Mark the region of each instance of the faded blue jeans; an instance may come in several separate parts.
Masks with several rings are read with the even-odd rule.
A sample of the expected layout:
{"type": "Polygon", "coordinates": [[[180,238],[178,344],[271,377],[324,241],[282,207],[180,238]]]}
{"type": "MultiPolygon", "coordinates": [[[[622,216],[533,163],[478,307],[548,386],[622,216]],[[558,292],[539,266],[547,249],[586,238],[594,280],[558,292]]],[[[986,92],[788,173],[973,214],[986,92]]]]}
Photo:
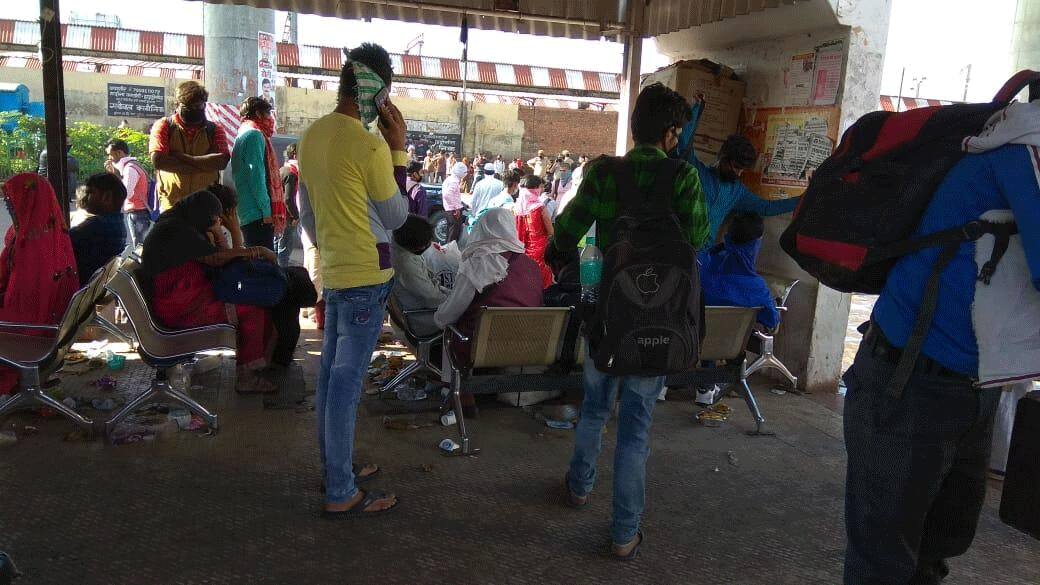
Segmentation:
{"type": "Polygon", "coordinates": [[[575,449],[568,473],[569,489],[579,497],[587,496],[592,490],[595,482],[597,461],[602,447],[603,428],[610,416],[615,399],[620,391],[620,406],[614,464],[613,508],[612,538],[614,543],[621,545],[631,542],[637,535],[645,502],[646,461],[649,455],[649,432],[656,400],[665,381],[664,377],[611,376],[597,370],[591,357],[586,355],[584,366],[584,399],[575,436],[575,449]]]}
{"type": "Polygon", "coordinates": [[[382,326],[387,299],[392,286],[392,280],[386,284],[345,289],[324,289],[326,317],[322,355],[316,395],[316,412],[318,424],[318,438],[326,490],[326,502],[330,504],[344,503],[352,499],[358,492],[352,467],[357,410],[362,392],[362,387],[382,326]]]}

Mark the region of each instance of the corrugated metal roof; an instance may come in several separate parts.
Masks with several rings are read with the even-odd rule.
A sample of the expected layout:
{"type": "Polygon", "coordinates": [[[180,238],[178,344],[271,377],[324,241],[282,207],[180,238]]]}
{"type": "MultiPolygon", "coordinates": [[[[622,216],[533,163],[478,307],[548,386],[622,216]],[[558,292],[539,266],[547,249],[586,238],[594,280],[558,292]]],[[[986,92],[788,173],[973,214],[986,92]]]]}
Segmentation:
{"type": "Polygon", "coordinates": [[[783,4],[791,5],[808,0],[655,0],[646,8],[646,36],[651,37],[712,23],[774,8],[783,4]]]}
{"type": "Polygon", "coordinates": [[[461,25],[463,11],[469,11],[468,25],[474,29],[527,33],[545,36],[585,39],[598,39],[605,34],[611,34],[621,27],[617,24],[618,0],[202,0],[213,4],[235,4],[351,19],[382,19],[456,27],[461,25]]]}

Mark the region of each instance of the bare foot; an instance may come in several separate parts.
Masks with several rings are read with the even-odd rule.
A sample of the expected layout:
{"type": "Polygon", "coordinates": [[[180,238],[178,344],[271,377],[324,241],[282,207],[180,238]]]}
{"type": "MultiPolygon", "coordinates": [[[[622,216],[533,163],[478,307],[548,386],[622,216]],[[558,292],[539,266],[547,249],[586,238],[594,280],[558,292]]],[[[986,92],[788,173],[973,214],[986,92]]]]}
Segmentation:
{"type": "MultiPolygon", "coordinates": [[[[368,513],[386,510],[394,507],[397,503],[397,497],[393,494],[388,494],[383,498],[375,500],[362,511],[368,513]]],[[[364,491],[359,490],[357,494],[352,499],[347,502],[339,504],[325,504],[325,510],[329,512],[344,512],[353,508],[361,502],[366,495],[364,491]]]]}
{"type": "Polygon", "coordinates": [[[236,391],[240,393],[274,393],[279,391],[278,387],[272,382],[259,376],[251,371],[246,373],[239,373],[236,387],[236,391]]]}

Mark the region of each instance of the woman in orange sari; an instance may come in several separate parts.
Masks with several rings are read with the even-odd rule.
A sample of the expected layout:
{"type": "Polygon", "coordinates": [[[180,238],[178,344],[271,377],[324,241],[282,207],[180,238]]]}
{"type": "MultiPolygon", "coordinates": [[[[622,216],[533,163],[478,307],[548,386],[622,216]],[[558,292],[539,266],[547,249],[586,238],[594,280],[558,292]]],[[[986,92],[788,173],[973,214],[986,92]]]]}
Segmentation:
{"type": "MultiPolygon", "coordinates": [[[[64,218],[53,188],[45,178],[33,173],[24,173],[13,176],[2,185],[2,194],[13,223],[5,236],[3,251],[0,256],[0,321],[42,325],[56,324],[62,317],[79,284],[74,253],[64,218]]],[[[0,368],[0,395],[9,394],[18,384],[18,372],[8,368],[0,368]]],[[[18,333],[33,334],[26,330],[18,333]]]]}
{"type": "Polygon", "coordinates": [[[210,278],[210,271],[221,267],[238,258],[264,259],[276,264],[277,258],[272,250],[260,246],[230,249],[213,243],[223,238],[220,220],[223,210],[220,201],[209,191],[199,191],[183,199],[161,215],[145,239],[142,257],[140,280],[154,317],[164,326],[174,329],[226,323],[236,324],[237,330],[237,350],[238,380],[236,390],[240,392],[274,392],[278,389],[269,381],[259,377],[258,372],[268,365],[276,336],[269,310],[261,307],[226,304],[216,298],[210,278]]]}

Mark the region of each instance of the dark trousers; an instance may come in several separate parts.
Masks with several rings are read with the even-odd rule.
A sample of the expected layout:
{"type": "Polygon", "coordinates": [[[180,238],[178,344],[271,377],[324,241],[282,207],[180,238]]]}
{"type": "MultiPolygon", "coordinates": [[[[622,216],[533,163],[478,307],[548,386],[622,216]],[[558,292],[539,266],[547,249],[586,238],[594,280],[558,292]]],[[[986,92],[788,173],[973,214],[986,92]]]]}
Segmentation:
{"type": "Polygon", "coordinates": [[[300,309],[298,301],[288,296],[271,309],[272,322],[277,334],[277,340],[272,355],[272,363],[282,366],[288,366],[292,363],[294,352],[300,337],[301,329],[299,321],[300,309]]]}
{"type": "Polygon", "coordinates": [[[464,223],[464,219],[462,210],[457,210],[452,212],[452,219],[449,228],[448,242],[458,241],[461,236],[464,223]]]}
{"type": "Polygon", "coordinates": [[[984,500],[994,415],[999,398],[999,389],[975,390],[969,380],[932,372],[921,358],[900,399],[886,394],[888,380],[896,369],[884,343],[878,343],[873,331],[863,342],[852,367],[845,374],[844,434],[847,452],[846,505],[847,546],[844,576],[845,585],[937,585],[948,573],[946,559],[963,554],[971,544],[984,500]]]}
{"type": "Polygon", "coordinates": [[[267,248],[274,251],[274,233],[272,224],[263,222],[263,220],[258,220],[241,226],[245,247],[255,247],[259,246],[267,248]]]}
{"type": "Polygon", "coordinates": [[[129,235],[133,246],[135,248],[143,244],[144,239],[150,229],[152,224],[150,211],[146,210],[133,211],[125,212],[125,216],[129,235]]]}

